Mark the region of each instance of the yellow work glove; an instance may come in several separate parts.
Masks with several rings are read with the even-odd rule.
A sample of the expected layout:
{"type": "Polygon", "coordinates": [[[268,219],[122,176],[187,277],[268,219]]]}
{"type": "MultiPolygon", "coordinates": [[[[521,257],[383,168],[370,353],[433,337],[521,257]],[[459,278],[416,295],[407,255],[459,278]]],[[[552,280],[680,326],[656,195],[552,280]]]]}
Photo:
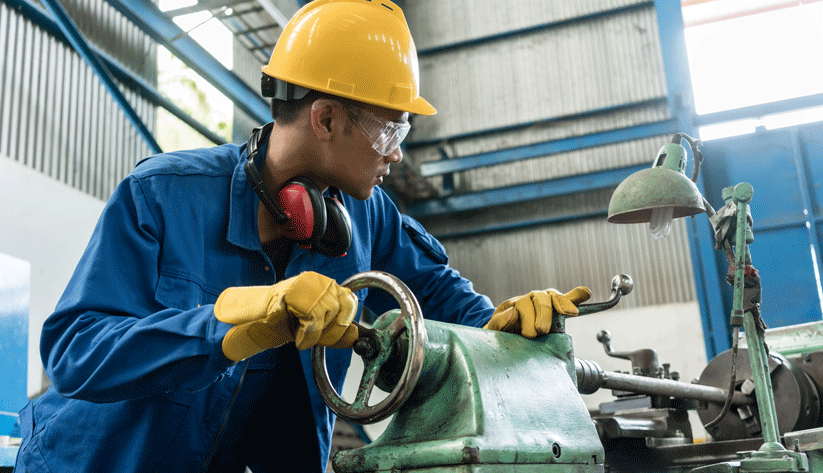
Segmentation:
{"type": "Polygon", "coordinates": [[[533,291],[528,294],[512,298],[504,302],[497,307],[490,320],[483,328],[511,333],[520,334],[524,337],[532,339],[549,333],[551,329],[553,314],[557,313],[569,316],[573,316],[579,313],[577,305],[591,298],[591,292],[588,288],[580,286],[565,294],[562,294],[552,288],[544,291],[533,291]]]}
{"type": "Polygon", "coordinates": [[[217,320],[234,325],[223,338],[222,347],[224,354],[233,361],[240,361],[263,351],[294,341],[298,350],[309,348],[317,344],[338,348],[350,348],[358,337],[357,327],[352,323],[357,307],[357,300],[352,291],[337,284],[334,280],[315,272],[305,272],[270,286],[233,287],[224,290],[215,302],[214,311],[217,320]]]}

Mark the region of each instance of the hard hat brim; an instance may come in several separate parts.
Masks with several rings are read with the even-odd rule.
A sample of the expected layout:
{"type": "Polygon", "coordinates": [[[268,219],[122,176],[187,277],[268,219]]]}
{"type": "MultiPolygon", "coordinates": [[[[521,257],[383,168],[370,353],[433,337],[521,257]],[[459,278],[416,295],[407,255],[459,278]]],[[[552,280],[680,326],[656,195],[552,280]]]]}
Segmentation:
{"type": "Polygon", "coordinates": [[[401,110],[416,114],[429,116],[437,113],[437,110],[427,101],[421,97],[418,97],[407,106],[402,108],[401,110]]]}

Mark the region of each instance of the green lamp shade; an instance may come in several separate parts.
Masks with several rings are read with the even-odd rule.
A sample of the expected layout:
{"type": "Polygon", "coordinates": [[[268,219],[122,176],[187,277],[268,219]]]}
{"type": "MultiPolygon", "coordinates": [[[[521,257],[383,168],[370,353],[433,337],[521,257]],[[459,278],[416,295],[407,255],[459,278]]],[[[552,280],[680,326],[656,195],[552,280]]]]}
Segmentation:
{"type": "Polygon", "coordinates": [[[654,167],[636,172],[620,183],[613,194],[610,201],[607,220],[611,223],[647,223],[651,221],[653,210],[657,208],[673,207],[672,218],[691,216],[705,211],[702,196],[694,183],[682,173],[661,167],[654,167]]]}

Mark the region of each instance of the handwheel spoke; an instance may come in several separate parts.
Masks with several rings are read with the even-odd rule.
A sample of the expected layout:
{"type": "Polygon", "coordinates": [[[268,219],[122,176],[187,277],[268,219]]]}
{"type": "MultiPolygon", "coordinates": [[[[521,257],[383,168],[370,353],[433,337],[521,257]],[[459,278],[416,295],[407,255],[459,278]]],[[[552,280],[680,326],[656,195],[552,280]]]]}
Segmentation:
{"type": "Polygon", "coordinates": [[[401,314],[401,316],[397,317],[385,330],[389,336],[389,341],[394,342],[407,328],[405,321],[405,314],[401,314]]]}
{"type": "Polygon", "coordinates": [[[367,404],[375,385],[380,366],[378,363],[371,362],[365,364],[363,373],[352,407],[356,409],[364,409],[368,407],[367,404]]]}

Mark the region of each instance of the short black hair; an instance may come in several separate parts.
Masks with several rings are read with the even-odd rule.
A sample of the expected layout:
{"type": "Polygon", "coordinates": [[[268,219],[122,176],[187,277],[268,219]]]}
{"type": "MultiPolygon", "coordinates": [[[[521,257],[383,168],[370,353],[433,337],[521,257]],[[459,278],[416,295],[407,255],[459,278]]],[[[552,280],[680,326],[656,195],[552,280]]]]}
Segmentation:
{"type": "MultiPolygon", "coordinates": [[[[352,120],[357,119],[352,114],[351,106],[357,107],[356,102],[345,98],[336,96],[320,91],[311,90],[307,95],[300,99],[287,101],[272,99],[271,108],[272,118],[280,125],[286,125],[294,122],[302,109],[310,105],[315,101],[322,98],[337,101],[343,105],[348,115],[352,120]]],[[[351,123],[348,123],[344,131],[347,134],[351,133],[351,123]]]]}

